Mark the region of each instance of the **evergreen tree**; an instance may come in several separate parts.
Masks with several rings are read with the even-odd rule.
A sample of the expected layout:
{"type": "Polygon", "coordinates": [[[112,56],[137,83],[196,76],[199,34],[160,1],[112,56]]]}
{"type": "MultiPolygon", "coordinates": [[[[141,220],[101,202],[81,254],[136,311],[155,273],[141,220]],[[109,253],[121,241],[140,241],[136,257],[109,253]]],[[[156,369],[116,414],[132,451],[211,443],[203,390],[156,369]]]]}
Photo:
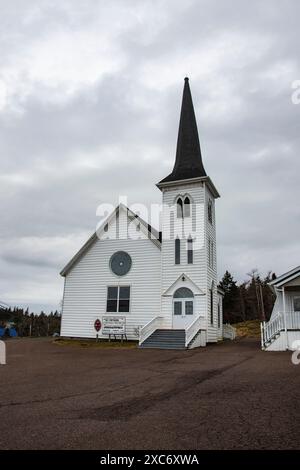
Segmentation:
{"type": "Polygon", "coordinates": [[[238,291],[237,282],[233,278],[230,272],[227,270],[224,275],[219,285],[219,286],[225,293],[223,301],[223,310],[224,322],[230,322],[234,317],[234,313],[236,310],[236,306],[238,299],[238,291]]]}

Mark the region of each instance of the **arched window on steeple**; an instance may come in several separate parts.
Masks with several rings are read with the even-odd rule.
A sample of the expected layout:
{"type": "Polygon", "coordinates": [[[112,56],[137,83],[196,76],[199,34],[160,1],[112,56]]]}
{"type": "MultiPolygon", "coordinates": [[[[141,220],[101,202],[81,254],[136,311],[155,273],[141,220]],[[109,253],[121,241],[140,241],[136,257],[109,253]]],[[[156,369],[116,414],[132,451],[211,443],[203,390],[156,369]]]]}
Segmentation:
{"type": "Polygon", "coordinates": [[[176,206],[177,208],[177,218],[183,218],[183,202],[181,197],[180,196],[177,200],[176,206]]]}
{"type": "Polygon", "coordinates": [[[190,217],[191,209],[190,199],[187,195],[184,200],[184,217],[190,217]]]}

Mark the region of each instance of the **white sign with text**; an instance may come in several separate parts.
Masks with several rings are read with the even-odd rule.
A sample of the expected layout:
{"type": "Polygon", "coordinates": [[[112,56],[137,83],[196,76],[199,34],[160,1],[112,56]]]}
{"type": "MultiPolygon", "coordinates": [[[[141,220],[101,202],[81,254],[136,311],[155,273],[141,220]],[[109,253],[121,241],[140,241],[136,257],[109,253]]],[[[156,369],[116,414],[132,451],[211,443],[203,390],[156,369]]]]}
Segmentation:
{"type": "Polygon", "coordinates": [[[115,335],[120,334],[125,334],[126,332],[126,317],[124,316],[106,316],[102,317],[102,334],[111,334],[115,335]]]}

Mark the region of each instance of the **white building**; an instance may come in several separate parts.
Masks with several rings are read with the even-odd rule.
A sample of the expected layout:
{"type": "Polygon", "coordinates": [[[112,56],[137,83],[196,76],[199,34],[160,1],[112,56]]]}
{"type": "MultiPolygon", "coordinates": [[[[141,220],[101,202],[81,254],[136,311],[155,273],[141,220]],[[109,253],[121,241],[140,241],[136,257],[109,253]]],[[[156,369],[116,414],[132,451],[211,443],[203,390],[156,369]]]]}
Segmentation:
{"type": "Polygon", "coordinates": [[[262,336],[262,348],[268,351],[279,351],[297,349],[300,345],[300,266],[274,279],[269,285],[276,295],[276,299],[269,322],[261,324],[262,336]],[[294,343],[298,341],[298,346],[294,343]]]}
{"type": "Polygon", "coordinates": [[[128,339],[139,339],[140,347],[176,348],[180,349],[206,345],[207,342],[215,342],[222,338],[222,293],[217,287],[217,269],[215,201],[220,195],[203,167],[196,121],[188,79],[185,78],[175,164],[172,173],[157,184],[162,193],[162,233],[157,231],[124,205],[119,205],[61,272],[65,279],[61,332],[61,336],[94,338],[97,334],[94,327],[96,319],[100,327],[99,338],[105,338],[111,332],[125,332],[128,339]]]}

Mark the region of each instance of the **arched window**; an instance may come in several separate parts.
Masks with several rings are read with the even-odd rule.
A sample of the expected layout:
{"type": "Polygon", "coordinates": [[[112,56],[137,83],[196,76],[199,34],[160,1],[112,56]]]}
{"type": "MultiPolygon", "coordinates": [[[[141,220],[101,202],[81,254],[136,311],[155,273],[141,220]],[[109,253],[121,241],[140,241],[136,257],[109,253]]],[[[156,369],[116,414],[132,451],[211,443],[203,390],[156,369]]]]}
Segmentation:
{"type": "Polygon", "coordinates": [[[188,288],[184,287],[180,287],[182,288],[177,289],[174,294],[173,297],[173,310],[174,316],[180,316],[193,315],[194,311],[194,295],[192,291],[188,288]]]}
{"type": "Polygon", "coordinates": [[[175,264],[180,264],[180,240],[181,239],[177,238],[175,240],[175,264]]]}
{"type": "Polygon", "coordinates": [[[177,218],[183,218],[183,202],[181,197],[180,196],[177,200],[177,218]]]}
{"type": "Polygon", "coordinates": [[[212,201],[213,200],[209,199],[207,208],[208,220],[212,225],[213,222],[213,210],[212,201]]]}
{"type": "Polygon", "coordinates": [[[184,217],[190,217],[191,209],[190,199],[189,197],[185,197],[184,202],[184,217]]]}
{"type": "Polygon", "coordinates": [[[188,288],[184,287],[181,287],[176,290],[173,296],[175,298],[193,298],[194,296],[193,292],[188,288]]]}
{"type": "Polygon", "coordinates": [[[212,241],[210,237],[208,240],[208,256],[209,266],[210,268],[214,268],[214,244],[213,239],[212,241]]]}
{"type": "Polygon", "coordinates": [[[211,286],[210,293],[210,322],[212,326],[214,323],[214,315],[213,317],[214,309],[214,284],[213,281],[211,286]]]}

